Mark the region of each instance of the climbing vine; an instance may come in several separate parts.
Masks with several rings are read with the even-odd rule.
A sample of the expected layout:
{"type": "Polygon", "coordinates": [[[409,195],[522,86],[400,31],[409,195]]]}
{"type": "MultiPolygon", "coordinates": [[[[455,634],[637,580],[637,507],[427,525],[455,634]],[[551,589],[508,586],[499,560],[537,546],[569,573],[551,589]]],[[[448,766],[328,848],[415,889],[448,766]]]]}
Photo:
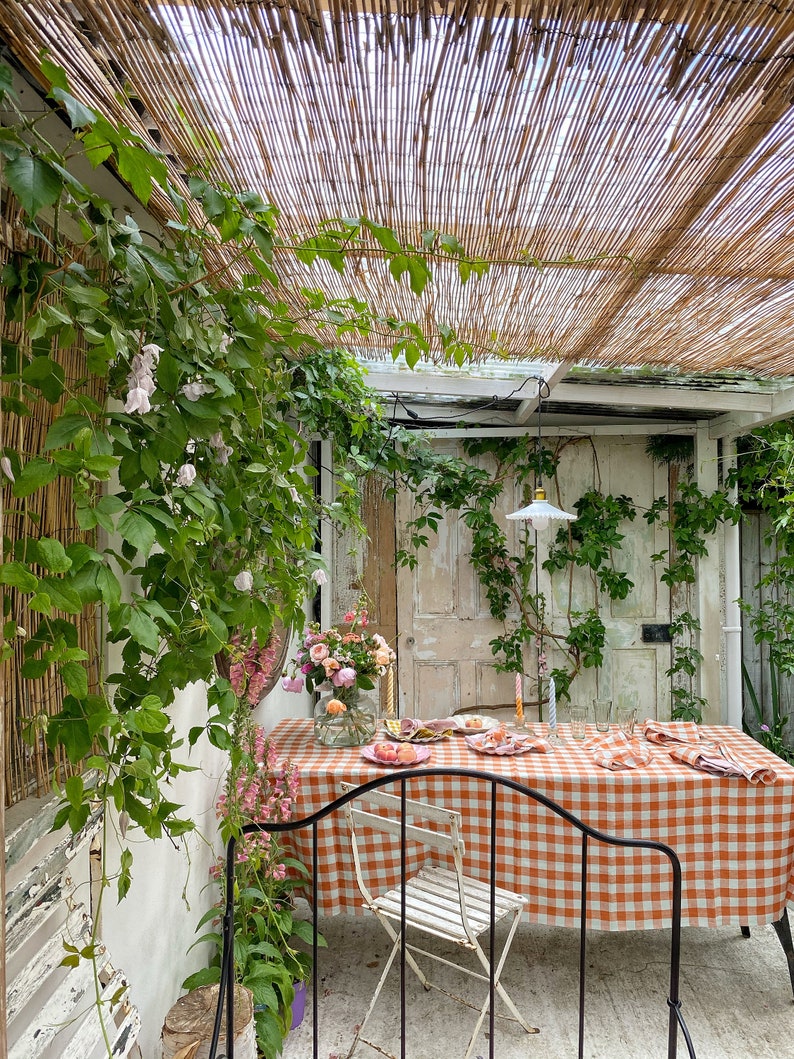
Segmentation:
{"type": "MultiPolygon", "coordinates": [[[[532,531],[520,531],[517,550],[511,552],[507,534],[500,526],[494,513],[507,481],[528,487],[539,478],[553,481],[564,440],[555,451],[520,439],[483,438],[464,442],[465,460],[446,459],[441,476],[427,478],[416,500],[420,513],[408,527],[411,549],[428,543],[427,531],[436,529],[445,509],[457,512],[472,534],[470,561],[482,584],[493,617],[504,624],[504,632],[490,642],[497,671],[523,673],[529,670],[528,660],[533,657],[539,680],[536,690],[538,706],[542,708],[544,678],[553,676],[561,699],[569,697],[570,685],[582,668],[598,668],[603,662],[606,629],[598,612],[597,595],[599,590],[611,598],[624,598],[632,584],[615,562],[623,536],[618,527],[622,519],[635,517],[629,498],[589,492],[577,501],[577,522],[558,532],[543,567],[550,573],[566,571],[576,566],[590,571],[596,603],[584,613],[568,609],[563,630],[548,621],[546,597],[537,585],[537,551],[532,531]],[[486,470],[469,461],[488,456],[495,465],[486,470]],[[548,649],[562,660],[552,668],[547,665],[548,649]]],[[[412,549],[399,552],[397,561],[410,565],[416,561],[412,549]]]]}

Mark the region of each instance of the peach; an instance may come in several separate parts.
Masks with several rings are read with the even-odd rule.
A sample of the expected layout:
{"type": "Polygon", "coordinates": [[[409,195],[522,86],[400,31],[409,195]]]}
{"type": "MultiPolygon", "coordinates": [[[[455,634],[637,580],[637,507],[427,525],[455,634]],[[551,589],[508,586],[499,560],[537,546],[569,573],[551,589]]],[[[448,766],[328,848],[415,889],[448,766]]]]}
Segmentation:
{"type": "Polygon", "coordinates": [[[374,750],[375,756],[380,760],[386,762],[397,762],[397,756],[393,744],[386,742],[382,742],[374,745],[374,750]]]}
{"type": "Polygon", "coordinates": [[[409,744],[405,743],[399,746],[396,756],[398,761],[402,763],[411,763],[416,761],[417,755],[414,747],[409,744]]]}

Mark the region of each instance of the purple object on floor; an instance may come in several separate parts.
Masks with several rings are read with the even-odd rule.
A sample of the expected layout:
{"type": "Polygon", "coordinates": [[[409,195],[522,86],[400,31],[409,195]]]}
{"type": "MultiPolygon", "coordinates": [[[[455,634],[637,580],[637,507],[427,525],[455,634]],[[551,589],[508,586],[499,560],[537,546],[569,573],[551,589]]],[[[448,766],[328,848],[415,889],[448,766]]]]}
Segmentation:
{"type": "Polygon", "coordinates": [[[292,1016],[291,1029],[297,1028],[303,1020],[305,1012],[305,1006],[307,987],[306,981],[294,983],[295,995],[291,1006],[292,1016]]]}

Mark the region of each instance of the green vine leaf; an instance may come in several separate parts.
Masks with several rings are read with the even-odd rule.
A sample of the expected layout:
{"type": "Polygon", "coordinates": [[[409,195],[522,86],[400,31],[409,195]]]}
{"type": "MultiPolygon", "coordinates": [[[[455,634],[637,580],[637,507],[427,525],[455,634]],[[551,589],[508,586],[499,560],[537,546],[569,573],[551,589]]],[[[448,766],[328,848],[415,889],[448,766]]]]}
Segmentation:
{"type": "Polygon", "coordinates": [[[58,476],[58,468],[54,463],[39,457],[35,457],[24,464],[12,487],[12,492],[15,497],[22,498],[29,496],[37,490],[54,481],[58,476]]]}
{"type": "Polygon", "coordinates": [[[54,205],[63,190],[63,180],[53,167],[42,158],[21,155],[6,161],[4,169],[4,176],[9,186],[25,211],[31,218],[35,218],[42,209],[54,205]]]}

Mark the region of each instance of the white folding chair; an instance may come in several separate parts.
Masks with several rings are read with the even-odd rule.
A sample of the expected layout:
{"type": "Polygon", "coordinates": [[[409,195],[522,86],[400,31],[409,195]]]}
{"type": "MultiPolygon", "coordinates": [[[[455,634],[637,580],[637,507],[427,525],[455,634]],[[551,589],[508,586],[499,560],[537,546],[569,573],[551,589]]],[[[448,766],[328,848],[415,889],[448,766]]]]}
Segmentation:
{"type": "MultiPolygon", "coordinates": [[[[455,870],[426,864],[415,874],[383,893],[374,895],[365,880],[366,840],[363,834],[366,828],[401,838],[401,797],[375,790],[367,792],[353,802],[346,803],[345,812],[350,830],[356,879],[366,907],[376,915],[393,941],[392,948],[365,1017],[347,1054],[349,1059],[360,1041],[388,1055],[392,1054],[362,1036],[401,944],[400,925],[404,890],[406,925],[451,942],[475,953],[485,973],[454,962],[406,941],[404,958],[426,989],[434,988],[460,1003],[476,1008],[428,979],[413,957],[418,954],[459,970],[475,978],[490,983],[490,962],[478,939],[491,925],[491,884],[463,875],[464,845],[460,835],[461,816],[458,812],[417,801],[406,800],[406,841],[444,852],[451,856],[455,870]],[[380,815],[357,807],[364,802],[387,811],[389,815],[380,815]],[[436,824],[436,829],[408,823],[410,819],[436,824]]],[[[506,940],[494,968],[494,988],[513,1016],[494,1014],[519,1023],[528,1034],[540,1032],[525,1021],[501,983],[500,978],[509,949],[518,926],[525,899],[519,894],[496,887],[494,923],[512,915],[506,940]]],[[[469,1059],[489,1007],[491,986],[481,1007],[464,1059],[469,1059]]],[[[355,785],[342,783],[343,793],[355,790],[355,785]]]]}

